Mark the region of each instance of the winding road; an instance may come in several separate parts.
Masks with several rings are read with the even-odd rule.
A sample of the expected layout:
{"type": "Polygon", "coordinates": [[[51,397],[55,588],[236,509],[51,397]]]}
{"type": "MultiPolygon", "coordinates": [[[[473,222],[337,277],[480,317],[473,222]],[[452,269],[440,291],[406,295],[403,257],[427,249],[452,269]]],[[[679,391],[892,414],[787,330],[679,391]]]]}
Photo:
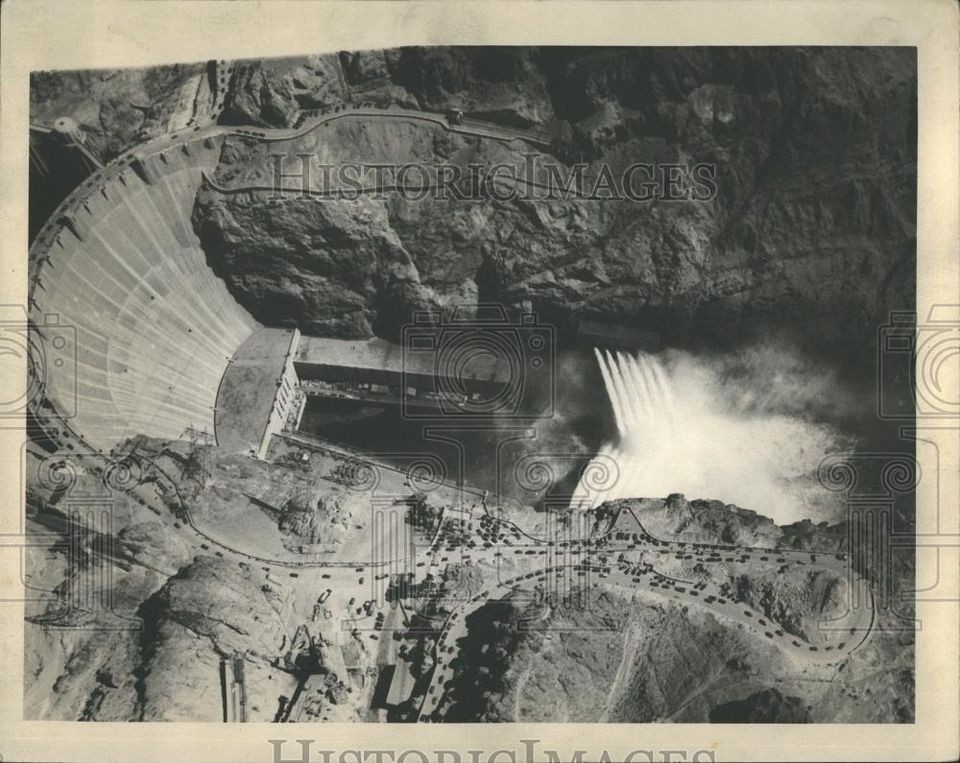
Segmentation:
{"type": "MultiPolygon", "coordinates": [[[[584,561],[552,565],[501,580],[496,586],[464,601],[450,613],[438,638],[435,650],[436,666],[419,711],[419,721],[426,722],[439,719],[442,715],[446,691],[454,675],[453,663],[459,650],[458,646],[467,636],[466,618],[489,601],[501,599],[521,587],[542,586],[572,573],[585,586],[604,586],[653,593],[682,606],[696,605],[725,620],[734,622],[763,637],[802,664],[830,664],[842,661],[866,642],[871,635],[875,613],[870,585],[849,569],[847,555],[804,550],[751,547],[659,539],[648,532],[630,509],[625,509],[636,524],[636,531],[628,534],[620,531],[612,538],[613,531],[599,537],[559,541],[583,549],[584,561]],[[728,585],[702,581],[682,581],[657,571],[655,561],[663,556],[703,563],[733,565],[724,570],[727,575],[737,574],[739,568],[759,564],[797,569],[803,567],[830,571],[860,588],[858,600],[868,604],[853,609],[819,630],[826,640],[813,644],[801,636],[789,632],[767,615],[744,602],[728,585]],[[613,562],[599,561],[617,554],[622,557],[613,562]],[[636,555],[639,560],[629,561],[624,558],[627,553],[636,555]]],[[[502,551],[505,539],[521,535],[513,523],[496,521],[496,547],[502,551]]],[[[537,546],[547,546],[551,540],[536,540],[537,546]]]]}
{"type": "MultiPolygon", "coordinates": [[[[469,555],[471,565],[509,572],[450,610],[434,646],[434,669],[417,715],[422,722],[442,718],[447,689],[454,673],[453,663],[467,635],[466,619],[484,604],[533,587],[566,590],[603,586],[626,590],[640,590],[686,606],[696,605],[719,617],[738,623],[803,663],[828,664],[842,660],[867,641],[873,628],[874,604],[868,583],[851,572],[847,557],[830,553],[698,543],[654,537],[633,514],[634,528],[575,538],[536,537],[512,522],[484,513],[478,518],[466,511],[447,509],[430,547],[416,552],[412,562],[413,569],[439,570],[448,560],[442,555],[458,551],[469,555]],[[828,571],[863,589],[860,600],[868,603],[834,622],[821,643],[811,644],[740,600],[727,584],[674,579],[659,569],[675,561],[698,563],[720,570],[719,579],[766,564],[786,573],[804,568],[828,571]]],[[[234,136],[268,142],[294,140],[336,120],[356,118],[411,121],[478,138],[547,146],[550,138],[539,132],[466,119],[453,121],[442,115],[400,108],[353,107],[316,114],[298,128],[272,129],[193,124],[130,149],[90,176],[63,201],[31,245],[30,319],[43,326],[42,277],[47,267],[55,268],[56,243],[64,231],[82,229],[90,197],[106,194],[106,185],[118,179],[123,186],[126,173],[143,173],[145,163],[174,148],[189,153],[192,144],[234,136]]],[[[202,548],[244,564],[255,562],[267,568],[282,567],[293,577],[308,569],[312,577],[299,585],[314,598],[327,585],[341,608],[352,607],[355,599],[366,599],[371,590],[369,569],[383,570],[398,560],[377,560],[373,552],[367,560],[342,561],[269,559],[223,543],[196,522],[173,481],[160,470],[178,498],[180,519],[202,548]]],[[[70,446],[100,454],[54,412],[35,409],[39,422],[60,431],[70,446]]],[[[155,484],[139,483],[127,488],[142,503],[158,503],[162,511],[167,507],[155,484]]],[[[220,104],[227,77],[222,75],[215,102],[220,104]]]]}

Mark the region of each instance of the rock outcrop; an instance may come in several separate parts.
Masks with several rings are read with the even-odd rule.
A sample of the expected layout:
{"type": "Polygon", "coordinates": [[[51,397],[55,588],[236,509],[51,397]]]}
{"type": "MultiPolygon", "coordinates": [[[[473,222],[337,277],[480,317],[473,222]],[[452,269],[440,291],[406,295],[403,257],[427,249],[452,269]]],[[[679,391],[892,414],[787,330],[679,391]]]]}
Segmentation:
{"type": "Polygon", "coordinates": [[[245,654],[254,666],[263,667],[277,652],[285,636],[284,624],[280,616],[281,602],[262,571],[247,566],[238,573],[236,564],[213,556],[199,558],[182,570],[141,606],[139,613],[144,620],[139,663],[137,668],[140,720],[172,720],[190,717],[213,722],[222,720],[222,711],[219,660],[236,654],[245,654]],[[195,716],[201,706],[206,708],[206,717],[195,716]]]}
{"type": "MultiPolygon", "coordinates": [[[[211,260],[238,298],[263,321],[300,325],[305,331],[341,336],[391,335],[398,317],[426,305],[496,301],[509,305],[531,304],[564,329],[586,315],[652,329],[679,343],[705,337],[736,338],[752,332],[756,324],[789,326],[820,342],[849,342],[895,307],[912,305],[915,253],[915,61],[907,49],[496,49],[453,48],[344,54],[340,57],[258,65],[242,84],[234,104],[236,121],[289,126],[306,103],[411,104],[437,113],[453,107],[502,125],[534,125],[555,135],[559,155],[582,157],[595,175],[606,164],[616,173],[637,162],[715,165],[718,195],[705,202],[563,201],[285,201],[268,204],[262,194],[206,195],[196,207],[194,223],[211,260]]],[[[335,122],[299,140],[271,148],[272,153],[316,155],[322,163],[381,162],[518,163],[528,147],[446,133],[440,128],[365,118],[335,122]]],[[[263,147],[236,142],[225,148],[217,179],[233,187],[272,182],[273,164],[263,147]]]]}
{"type": "Polygon", "coordinates": [[[30,99],[30,113],[31,123],[49,127],[60,117],[71,117],[83,132],[87,147],[103,161],[107,162],[134,145],[169,131],[174,120],[185,121],[195,114],[199,116],[210,109],[210,93],[206,64],[197,63],[153,67],[138,69],[35,72],[31,74],[30,99]]]}
{"type": "MultiPolygon", "coordinates": [[[[526,594],[487,604],[467,618],[468,634],[462,643],[451,686],[447,721],[542,722],[741,722],[768,723],[905,721],[912,719],[912,635],[882,631],[837,666],[829,666],[818,681],[816,668],[804,667],[757,634],[710,611],[655,595],[601,586],[553,604],[532,603],[526,594]]],[[[781,527],[754,512],[707,501],[687,501],[679,493],[667,499],[627,500],[605,505],[596,513],[600,518],[622,507],[636,511],[648,531],[668,538],[668,529],[682,526],[675,538],[689,542],[722,543],[721,533],[732,534],[740,544],[792,548],[796,525],[781,527]]],[[[820,619],[846,609],[845,579],[827,571],[808,572],[788,581],[760,565],[727,581],[739,599],[797,637],[815,639],[820,619]]],[[[817,526],[804,534],[808,542],[823,550],[838,549],[844,526],[817,526]]],[[[696,565],[670,569],[669,574],[693,580],[698,572],[696,565]]],[[[885,574],[881,568],[869,570],[872,576],[885,574]]]]}

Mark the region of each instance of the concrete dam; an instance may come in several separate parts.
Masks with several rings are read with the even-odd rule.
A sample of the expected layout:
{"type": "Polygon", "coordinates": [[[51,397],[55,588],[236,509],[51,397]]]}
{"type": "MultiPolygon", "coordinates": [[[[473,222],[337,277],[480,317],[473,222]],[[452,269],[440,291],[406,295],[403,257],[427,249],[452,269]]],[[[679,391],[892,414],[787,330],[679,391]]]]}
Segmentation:
{"type": "MultiPolygon", "coordinates": [[[[43,358],[46,402],[93,448],[106,451],[127,437],[140,433],[179,439],[188,428],[213,434],[216,393],[230,356],[258,326],[209,267],[190,222],[194,199],[206,173],[215,169],[223,139],[172,141],[152,152],[131,153],[90,178],[65,200],[31,247],[31,314],[33,355],[43,358]]],[[[37,411],[41,420],[52,411],[37,411]]]]}

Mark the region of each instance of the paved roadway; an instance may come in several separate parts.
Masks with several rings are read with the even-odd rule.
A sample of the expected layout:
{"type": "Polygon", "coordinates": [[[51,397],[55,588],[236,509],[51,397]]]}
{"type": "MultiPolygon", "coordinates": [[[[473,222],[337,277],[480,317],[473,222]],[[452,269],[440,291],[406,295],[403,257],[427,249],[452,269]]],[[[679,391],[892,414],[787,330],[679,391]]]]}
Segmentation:
{"type": "MultiPolygon", "coordinates": [[[[692,542],[659,538],[650,533],[628,508],[632,530],[615,529],[583,537],[538,537],[512,522],[494,517],[478,506],[465,510],[447,509],[429,547],[418,550],[405,566],[421,582],[429,572],[437,582],[445,565],[466,562],[500,575],[494,583],[454,607],[441,628],[434,651],[435,667],[418,715],[424,721],[439,717],[458,650],[467,633],[466,618],[489,601],[501,599],[516,590],[534,588],[570,592],[583,587],[607,586],[629,591],[642,590],[682,604],[698,606],[759,634],[803,664],[831,664],[842,660],[869,640],[875,613],[869,584],[851,571],[845,554],[692,542]],[[688,567],[700,562],[705,567],[724,565],[720,577],[729,577],[767,564],[784,575],[824,569],[849,582],[851,596],[856,588],[862,605],[822,628],[822,641],[813,644],[786,631],[780,625],[738,599],[727,584],[676,579],[662,571],[679,562],[688,567]]],[[[294,592],[296,617],[309,622],[316,598],[328,588],[332,589],[326,603],[334,618],[322,624],[365,639],[380,640],[375,620],[379,607],[386,606],[376,588],[384,586],[393,566],[403,559],[345,561],[294,561],[265,558],[225,545],[197,526],[181,499],[180,532],[191,534],[203,550],[235,561],[240,565],[261,564],[275,582],[294,592]],[[370,613],[355,610],[371,599],[375,605],[370,613]]],[[[130,492],[139,502],[164,506],[156,479],[131,486],[130,492]]],[[[153,463],[168,491],[177,485],[153,463]]],[[[368,648],[380,653],[385,645],[369,643],[368,648]]],[[[383,638],[390,639],[389,630],[383,630],[383,638]]]]}
{"type": "MultiPolygon", "coordinates": [[[[299,128],[263,128],[216,125],[194,125],[159,136],[130,148],[89,177],[69,195],[51,217],[47,224],[57,226],[57,219],[81,204],[84,198],[98,191],[108,179],[113,179],[129,168],[134,160],[148,158],[169,149],[201,140],[235,136],[251,138],[267,142],[289,141],[304,136],[324,125],[339,120],[351,118],[383,119],[422,123],[440,127],[450,132],[507,142],[518,140],[545,147],[551,144],[550,138],[540,132],[466,119],[461,123],[452,122],[440,114],[397,107],[384,108],[345,108],[320,114],[299,128]]],[[[34,124],[33,129],[42,130],[50,129],[34,124]]],[[[41,241],[43,230],[36,240],[41,241]]]]}
{"type": "Polygon", "coordinates": [[[445,115],[393,106],[386,108],[363,107],[355,108],[346,107],[338,111],[317,113],[300,127],[286,128],[264,128],[219,126],[215,135],[236,135],[266,141],[282,141],[298,138],[326,124],[336,120],[357,117],[398,120],[429,124],[453,132],[481,138],[508,142],[518,140],[546,147],[552,143],[550,137],[540,131],[512,127],[466,118],[461,122],[450,121],[445,115]]]}
{"type": "MultiPolygon", "coordinates": [[[[403,569],[413,570],[419,582],[429,573],[436,582],[446,565],[468,562],[501,577],[469,599],[457,603],[442,626],[434,650],[435,668],[419,711],[420,720],[436,719],[453,673],[452,664],[467,633],[466,618],[489,601],[502,599],[517,590],[535,588],[571,592],[579,588],[603,586],[653,593],[680,604],[695,605],[751,630],[805,664],[828,664],[842,660],[869,639],[875,610],[869,585],[849,570],[846,554],[737,546],[662,539],[647,531],[633,512],[626,509],[635,528],[627,533],[621,527],[594,536],[544,538],[531,534],[512,522],[491,516],[478,507],[470,510],[447,509],[429,547],[420,549],[403,569]],[[864,605],[824,628],[820,643],[811,643],[784,630],[780,625],[741,601],[727,584],[675,579],[661,570],[678,562],[683,564],[724,565],[723,578],[766,565],[785,573],[827,569],[856,587],[864,605]]],[[[186,507],[180,513],[182,531],[192,530],[202,549],[242,564],[261,563],[277,584],[294,591],[296,616],[309,621],[316,596],[331,588],[326,604],[335,617],[325,626],[355,633],[362,639],[381,639],[375,624],[378,607],[388,606],[376,591],[398,560],[342,562],[277,560],[255,556],[222,543],[195,525],[186,507]],[[371,613],[356,613],[356,609],[372,599],[375,603],[371,613]]],[[[134,486],[133,495],[148,502],[159,495],[154,482],[134,486]]],[[[387,644],[368,645],[381,655],[387,644]]],[[[382,637],[392,642],[388,620],[382,637]]]]}
{"type": "MultiPolygon", "coordinates": [[[[516,588],[562,580],[572,581],[597,576],[593,584],[651,591],[673,600],[695,604],[752,629],[789,653],[802,656],[805,661],[827,663],[842,660],[868,638],[873,618],[873,601],[866,583],[858,578],[853,583],[866,589],[862,594],[870,605],[857,611],[852,624],[836,624],[836,630],[842,634],[835,643],[814,646],[787,633],[715,585],[673,580],[655,569],[658,558],[737,566],[764,563],[795,569],[802,566],[825,568],[847,577],[846,559],[827,554],[775,549],[758,549],[657,539],[637,523],[637,532],[620,546],[611,545],[610,538],[586,538],[563,541],[535,538],[511,523],[487,516],[478,526],[461,539],[446,547],[447,552],[459,551],[470,555],[471,562],[499,565],[508,554],[525,563],[562,549],[572,559],[508,577],[459,605],[448,618],[440,634],[435,652],[436,664],[430,691],[421,704],[420,719],[430,720],[441,705],[459,640],[466,636],[466,617],[489,600],[500,598],[516,588]],[[626,555],[622,561],[599,561],[601,553],[607,557],[620,551],[626,555]]],[[[62,216],[76,213],[88,195],[99,192],[107,182],[129,171],[133,162],[194,141],[236,135],[267,141],[291,140],[335,120],[352,117],[396,119],[429,123],[451,131],[502,141],[521,140],[540,145],[549,143],[543,134],[468,120],[456,124],[439,115],[405,109],[353,108],[320,115],[300,128],[268,130],[214,125],[197,125],[165,135],[130,149],[89,178],[66,198],[31,246],[34,285],[50,249],[63,227],[62,216]]],[[[312,594],[323,590],[322,585],[337,589],[335,601],[346,607],[350,597],[362,602],[370,589],[369,582],[360,583],[363,573],[395,562],[296,562],[262,558],[222,544],[197,527],[186,508],[181,518],[202,538],[202,544],[222,556],[228,554],[240,563],[258,562],[269,568],[313,568],[317,582],[312,594]]],[[[449,540],[440,532],[431,548],[418,552],[413,564],[437,571],[445,563],[441,544],[449,540]]],[[[82,435],[73,432],[75,439],[82,442],[82,435]]]]}
{"type": "MultiPolygon", "coordinates": [[[[550,146],[550,138],[537,131],[498,125],[465,118],[461,123],[452,122],[444,115],[398,107],[380,108],[361,107],[343,109],[320,113],[299,128],[261,128],[195,124],[152,139],[129,149],[91,175],[64,199],[38,234],[30,249],[30,257],[34,264],[31,279],[31,296],[40,274],[39,264],[46,261],[50,250],[64,226],[63,218],[78,214],[87,198],[101,191],[107,183],[130,171],[134,162],[147,159],[169,149],[187,145],[193,142],[231,136],[240,136],[268,142],[292,140],[307,134],[330,122],[350,118],[387,119],[418,122],[440,127],[448,131],[482,138],[509,142],[519,140],[541,146],[550,146]]],[[[37,124],[35,129],[48,129],[37,124]]]]}
{"type": "MultiPolygon", "coordinates": [[[[874,604],[868,583],[850,572],[845,555],[783,549],[756,548],[660,539],[649,533],[634,515],[637,531],[618,538],[609,536],[559,541],[582,551],[582,560],[552,565],[501,580],[496,586],[461,603],[449,616],[438,639],[435,651],[436,666],[419,712],[419,721],[430,721],[439,718],[461,641],[467,636],[466,617],[489,601],[502,598],[518,587],[546,587],[561,582],[560,587],[570,591],[561,581],[573,578],[582,585],[615,587],[628,590],[640,589],[686,605],[699,606],[722,618],[736,622],[767,639],[795,659],[805,664],[830,664],[843,660],[869,639],[874,619],[874,604]],[[857,587],[861,602],[867,602],[821,630],[825,640],[815,644],[786,631],[777,623],[740,600],[727,584],[677,580],[658,571],[655,566],[658,559],[671,559],[692,563],[723,564],[733,567],[726,575],[737,574],[737,567],[768,564],[784,571],[806,567],[829,570],[857,587]],[[615,555],[621,557],[614,561],[598,561],[615,555]]],[[[494,522],[495,546],[502,551],[505,539],[521,537],[517,527],[505,522],[494,522]]],[[[558,548],[550,540],[539,540],[539,545],[552,549],[558,548]]],[[[530,548],[512,549],[526,556],[530,548]]]]}

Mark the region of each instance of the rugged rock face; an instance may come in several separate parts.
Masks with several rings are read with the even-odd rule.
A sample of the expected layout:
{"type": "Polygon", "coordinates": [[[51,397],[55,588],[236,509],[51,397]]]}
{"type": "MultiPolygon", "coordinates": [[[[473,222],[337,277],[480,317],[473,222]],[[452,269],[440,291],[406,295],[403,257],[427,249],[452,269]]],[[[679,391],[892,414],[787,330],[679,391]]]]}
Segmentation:
{"type": "MultiPolygon", "coordinates": [[[[752,510],[712,500],[688,499],[679,493],[668,496],[664,503],[665,511],[650,518],[651,527],[669,536],[682,536],[695,540],[748,546],[785,547],[801,549],[813,548],[841,551],[845,539],[845,531],[841,525],[813,524],[810,520],[779,526],[771,519],[752,510]]],[[[620,505],[637,505],[635,501],[612,502],[606,507],[608,511],[620,505]]]]}
{"type": "Polygon", "coordinates": [[[462,668],[456,675],[452,696],[455,702],[447,717],[448,721],[537,722],[655,722],[659,721],[704,722],[711,702],[740,696],[762,677],[791,672],[789,664],[774,650],[693,607],[688,610],[638,598],[634,600],[608,591],[591,592],[587,605],[566,605],[553,608],[548,619],[532,630],[518,627],[519,620],[530,615],[521,604],[491,604],[476,613],[470,623],[470,636],[462,653],[462,668]]]}
{"type": "Polygon", "coordinates": [[[188,500],[193,517],[200,521],[213,520],[227,525],[240,524],[245,530],[228,536],[242,545],[244,538],[274,536],[274,530],[279,529],[278,539],[284,547],[296,553],[302,545],[322,543],[336,546],[350,522],[358,496],[304,468],[290,467],[279,469],[259,461],[225,453],[213,448],[193,448],[179,441],[168,446],[164,453],[178,458],[183,470],[178,486],[179,494],[188,500]]]}
{"type": "MultiPolygon", "coordinates": [[[[300,109],[342,102],[412,105],[435,112],[453,107],[500,124],[535,125],[556,135],[559,155],[583,157],[594,176],[605,163],[617,173],[637,161],[716,165],[718,196],[705,202],[491,201],[286,201],[267,205],[263,194],[206,195],[196,207],[195,224],[212,262],[244,304],[269,323],[294,323],[311,332],[348,336],[390,335],[396,318],[424,305],[497,301],[510,305],[530,304],[563,327],[587,315],[659,330],[677,342],[702,332],[737,338],[757,323],[793,326],[821,340],[848,340],[894,307],[912,305],[915,253],[915,63],[908,49],[454,49],[384,51],[256,65],[245,75],[233,105],[233,120],[289,126],[300,109]]],[[[458,136],[430,127],[365,118],[362,122],[345,119],[270,152],[316,154],[321,162],[518,162],[528,146],[458,136]]],[[[262,147],[233,142],[225,149],[217,179],[230,187],[272,183],[273,163],[262,147]]]]}
{"type": "MultiPolygon", "coordinates": [[[[111,571],[113,609],[73,613],[59,630],[48,628],[62,601],[28,607],[25,702],[32,717],[95,720],[223,720],[221,669],[234,655],[244,656],[249,720],[272,720],[298,687],[288,661],[305,654],[292,646],[299,625],[335,641],[340,631],[325,626],[314,605],[323,577],[307,588],[305,604],[290,598],[290,588],[307,570],[282,569],[232,553],[185,525],[183,517],[125,493],[105,493],[104,477],[79,459],[72,484],[35,481],[29,491],[31,528],[66,532],[71,493],[115,497],[111,546],[88,530],[79,562],[69,565],[60,552],[45,552],[29,564],[28,582],[39,589],[93,590],[107,564],[111,571]],[[82,626],[108,624],[106,632],[82,626]]],[[[913,716],[913,635],[890,608],[878,610],[878,628],[869,641],[839,664],[821,668],[799,664],[760,635],[702,608],[647,592],[601,587],[585,587],[583,598],[557,603],[532,602],[529,592],[486,604],[467,618],[468,632],[455,660],[448,721],[707,722],[740,718],[757,722],[909,722],[913,716]]],[[[362,558],[370,536],[357,509],[333,498],[342,485],[324,465],[269,464],[204,448],[139,438],[131,443],[170,476],[194,518],[221,539],[264,554],[283,551],[270,540],[282,535],[291,545],[326,540],[358,521],[362,545],[347,550],[348,558],[362,558]],[[239,498],[257,488],[284,508],[276,511],[260,499],[246,506],[239,498]]],[[[674,494],[667,499],[632,499],[606,504],[594,513],[597,532],[609,526],[613,508],[630,509],[651,534],[691,542],[726,542],[774,548],[845,550],[846,528],[802,523],[781,527],[759,514],[713,501],[690,501],[674,494]]],[[[779,577],[775,565],[730,572],[725,581],[746,603],[799,637],[814,638],[817,619],[844,601],[843,578],[823,571],[779,577]]],[[[369,700],[348,676],[353,666],[372,664],[378,643],[365,637],[360,652],[332,645],[324,646],[323,670],[305,689],[301,719],[352,720],[364,719],[369,700]]],[[[455,606],[490,586],[489,571],[472,564],[451,564],[430,589],[417,614],[440,621],[455,606]]],[[[900,554],[897,570],[864,569],[873,578],[890,573],[889,601],[896,601],[913,576],[909,555],[900,554]]],[[[699,562],[672,558],[658,562],[660,572],[687,581],[706,573],[699,562]]],[[[425,637],[408,647],[425,655],[412,666],[421,681],[429,672],[432,638],[425,637]]],[[[424,496],[411,494],[407,505],[423,510],[424,496]]],[[[28,475],[39,470],[37,458],[31,454],[28,475]]],[[[157,483],[158,494],[170,496],[170,488],[157,483]]]]}
{"type": "MultiPolygon", "coordinates": [[[[223,122],[278,127],[296,126],[306,110],[370,103],[441,112],[451,108],[502,125],[535,126],[554,136],[556,160],[622,169],[638,161],[716,164],[719,195],[703,202],[437,200],[273,201],[260,189],[227,194],[208,187],[197,200],[193,221],[211,263],[243,305],[265,324],[298,326],[310,335],[394,338],[412,310],[491,301],[532,306],[565,332],[581,317],[594,317],[659,331],[674,343],[742,338],[758,327],[786,326],[821,341],[852,347],[893,309],[912,306],[915,271],[915,63],[910,49],[461,49],[375,51],[252,63],[238,72],[223,122]]],[[[519,605],[492,605],[475,614],[449,720],[657,720],[872,721],[913,719],[912,633],[885,630],[830,682],[806,681],[772,648],[698,611],[601,593],[591,609],[555,607],[543,633],[518,631],[519,605]]],[[[271,583],[259,570],[228,566],[173,518],[123,499],[119,505],[117,608],[146,627],[93,637],[90,631],[50,631],[28,621],[27,704],[41,718],[128,719],[196,718],[199,706],[219,721],[219,659],[238,652],[250,655],[251,686],[282,682],[267,660],[283,648],[271,583]]],[[[174,444],[164,448],[181,469],[179,487],[198,519],[222,529],[225,543],[273,538],[278,525],[285,534],[277,553],[308,543],[344,540],[355,512],[330,497],[344,492],[335,476],[274,470],[250,459],[215,456],[174,444]]],[[[228,188],[271,186],[276,155],[314,154],[320,162],[516,163],[530,147],[468,137],[419,123],[347,117],[282,145],[227,139],[214,182],[228,188]]],[[[102,159],[166,130],[204,86],[202,65],[141,71],[34,74],[30,118],[45,125],[60,115],[77,119],[102,159]]],[[[713,502],[671,498],[649,530],[696,539],[808,549],[840,549],[846,530],[801,523],[784,528],[755,513],[713,502]]],[[[761,576],[730,581],[745,599],[793,633],[805,633],[808,613],[842,595],[836,578],[812,576],[791,588],[761,576]]],[[[58,492],[34,487],[30,497],[44,508],[30,520],[42,529],[57,523],[58,492]]],[[[69,570],[56,558],[43,573],[64,588],[93,569],[69,570]]],[[[442,581],[451,592],[475,593],[481,581],[459,568],[442,581]]],[[[283,687],[250,700],[264,719],[283,687]]],[[[897,560],[889,576],[908,585],[913,571],[897,560]]]]}
{"type": "Polygon", "coordinates": [[[798,697],[785,696],[776,689],[768,689],[751,695],[743,700],[729,702],[718,706],[710,712],[710,721],[720,723],[797,723],[810,722],[810,715],[798,697]]]}
{"type": "MultiPolygon", "coordinates": [[[[488,604],[466,619],[469,628],[453,678],[448,721],[547,722],[711,722],[728,723],[871,722],[886,718],[901,722],[912,718],[912,634],[882,630],[840,665],[820,669],[799,664],[759,636],[696,606],[683,606],[653,595],[601,588],[587,589],[585,597],[550,605],[531,602],[528,596],[488,604]]],[[[666,500],[630,500],[617,503],[642,514],[644,527],[655,534],[682,525],[677,538],[691,542],[718,542],[720,531],[733,532],[741,544],[795,548],[795,525],[780,527],[753,512],[706,501],[686,501],[677,494],[666,500]],[[729,516],[723,524],[717,521],[721,512],[729,516]]],[[[816,637],[817,618],[840,605],[844,581],[829,573],[807,574],[788,585],[756,570],[751,574],[732,577],[730,583],[749,604],[802,638],[816,637]]],[[[843,526],[817,526],[803,535],[809,543],[823,550],[838,549],[843,526]]],[[[695,567],[676,575],[692,579],[695,567]]],[[[614,506],[607,504],[598,511],[600,518],[614,506]]]]}
{"type": "MultiPolygon", "coordinates": [[[[61,473],[47,468],[59,458],[45,460],[31,452],[28,463],[31,532],[75,534],[79,557],[64,542],[55,549],[32,552],[27,565],[30,584],[63,596],[44,596],[28,606],[26,629],[25,705],[35,717],[81,720],[188,720],[222,721],[221,660],[244,654],[247,674],[249,718],[267,721],[275,716],[278,694],[292,695],[296,681],[274,664],[294,629],[284,618],[283,584],[276,574],[268,576],[263,566],[225,558],[223,552],[191,537],[182,520],[177,521],[173,482],[147,479],[137,495],[119,491],[96,458],[65,455],[61,473]],[[77,605],[76,591],[87,591],[96,606],[77,605]],[[160,501],[141,502],[153,484],[160,501]],[[93,599],[108,584],[109,599],[93,599]]],[[[144,470],[149,463],[176,477],[175,491],[200,513],[217,507],[206,503],[208,494],[234,500],[271,471],[263,462],[226,456],[218,450],[139,437],[123,445],[123,452],[137,453],[144,470]]],[[[286,528],[291,549],[313,539],[328,541],[345,522],[339,504],[305,476],[285,467],[272,470],[279,487],[275,493],[292,518],[312,506],[312,514],[305,524],[286,528]]],[[[253,535],[276,529],[284,514],[274,512],[251,525],[253,535]]],[[[251,505],[254,518],[271,508],[251,505]]]]}
{"type": "Polygon", "coordinates": [[[223,116],[223,122],[231,124],[252,124],[268,127],[289,127],[294,125],[302,110],[326,108],[343,101],[345,94],[345,86],[336,55],[311,56],[301,59],[272,59],[243,65],[237,76],[231,101],[223,116]]]}
{"type": "Polygon", "coordinates": [[[292,545],[307,544],[317,544],[331,535],[330,526],[338,522],[343,526],[350,515],[341,508],[340,504],[335,498],[321,497],[312,503],[309,498],[305,500],[300,496],[288,502],[278,523],[279,529],[293,537],[292,545]]]}
{"type": "Polygon", "coordinates": [[[200,557],[181,571],[139,609],[144,625],[137,676],[143,720],[169,720],[189,717],[197,711],[198,696],[209,696],[209,715],[201,720],[222,721],[218,663],[220,658],[236,654],[250,654],[255,665],[276,653],[285,636],[283,623],[280,618],[280,600],[261,571],[247,568],[237,575],[236,564],[214,557],[200,557]]]}
{"type": "Polygon", "coordinates": [[[209,108],[209,90],[205,63],[151,67],[140,69],[67,71],[63,72],[35,72],[31,74],[30,93],[30,122],[49,127],[59,117],[70,117],[78,124],[85,136],[87,146],[103,161],[108,161],[137,143],[150,139],[171,129],[171,120],[192,115],[195,108],[209,108]]]}

